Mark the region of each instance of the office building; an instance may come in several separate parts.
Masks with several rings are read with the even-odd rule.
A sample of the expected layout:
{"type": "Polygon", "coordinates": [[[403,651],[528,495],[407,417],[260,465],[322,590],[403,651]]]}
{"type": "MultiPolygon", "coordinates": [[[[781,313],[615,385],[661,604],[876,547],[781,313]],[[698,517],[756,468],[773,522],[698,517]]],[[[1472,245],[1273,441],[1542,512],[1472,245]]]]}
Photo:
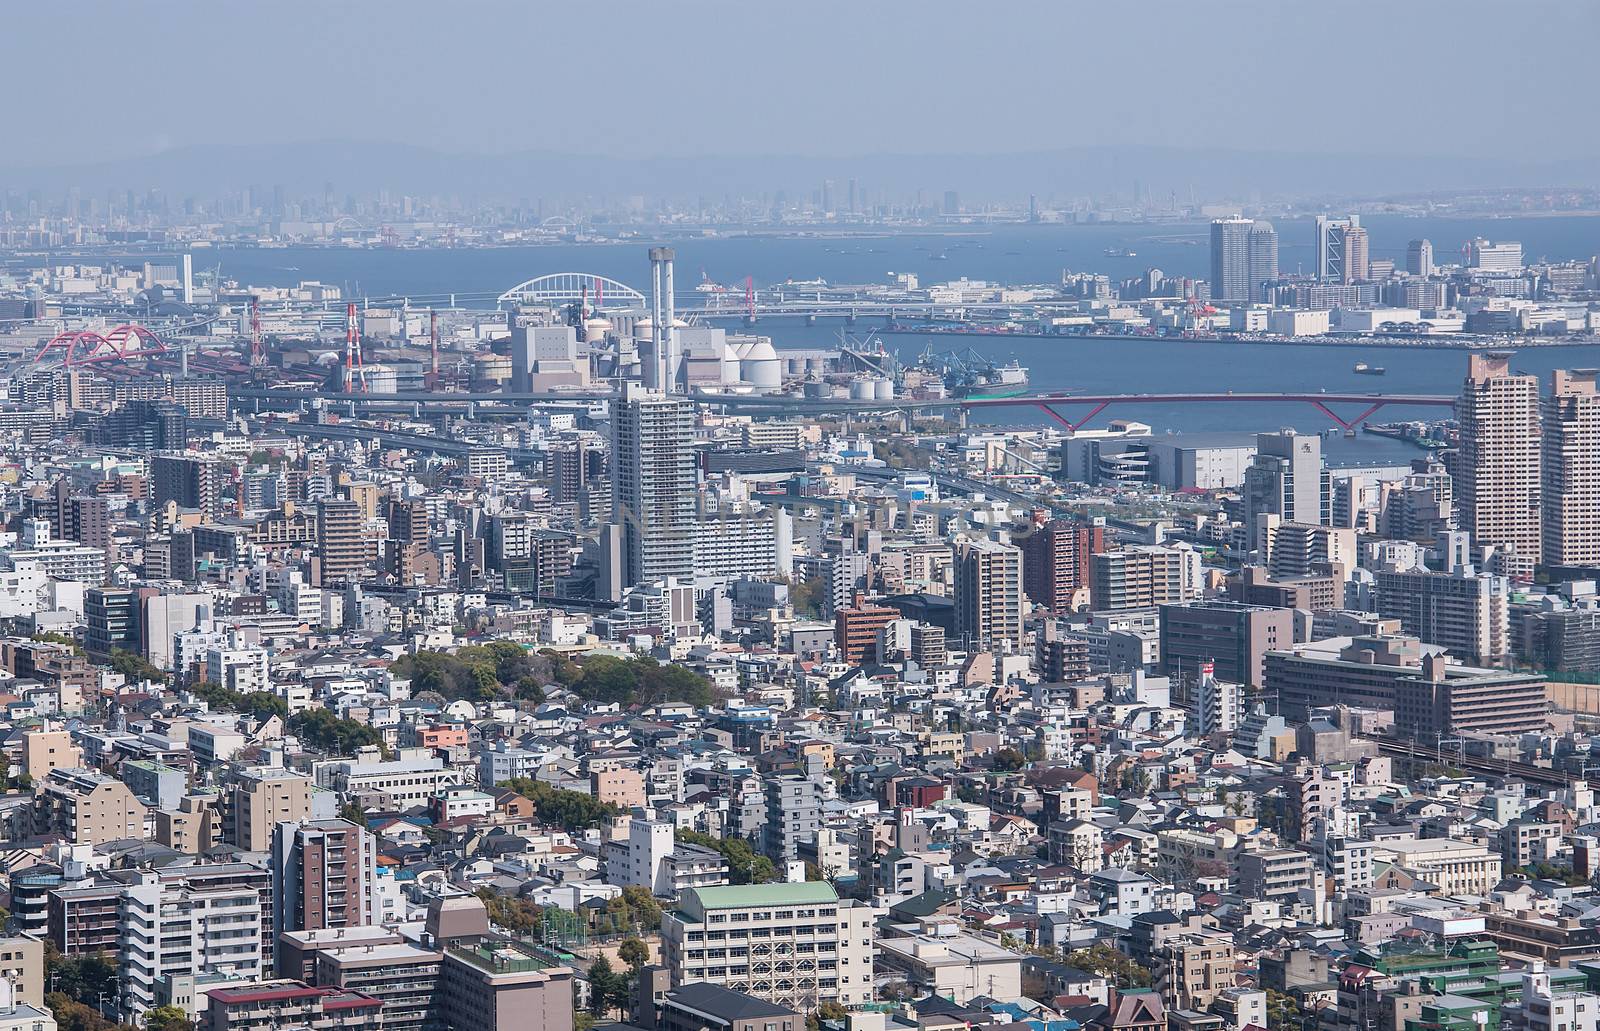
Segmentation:
{"type": "Polygon", "coordinates": [[[1435,270],[1434,266],[1433,247],[1429,239],[1416,239],[1408,242],[1405,270],[1409,275],[1425,278],[1431,276],[1435,270]]]}
{"type": "Polygon", "coordinates": [[[1343,218],[1334,218],[1327,216],[1317,216],[1315,222],[1315,270],[1317,279],[1324,283],[1347,283],[1345,255],[1345,234],[1347,230],[1360,225],[1358,216],[1352,215],[1343,218]]]}
{"type": "Polygon", "coordinates": [[[685,399],[649,392],[636,384],[628,384],[623,398],[612,404],[613,444],[612,455],[613,521],[622,527],[623,588],[646,581],[694,576],[694,544],[696,532],[694,441],[694,405],[685,399]]]}
{"type": "Polygon", "coordinates": [[[1075,595],[1088,586],[1090,555],[1105,550],[1104,525],[1068,519],[1052,519],[1017,541],[1022,551],[1023,589],[1028,600],[1054,614],[1072,611],[1075,595]]]}
{"type": "Polygon", "coordinates": [[[429,748],[401,748],[396,759],[382,760],[376,748],[358,749],[356,758],[337,760],[316,765],[315,772],[316,786],[344,793],[380,794],[387,797],[391,805],[400,810],[427,805],[442,788],[461,782],[461,775],[450,767],[429,748]]]}
{"type": "Polygon", "coordinates": [[[1022,644],[1022,552],[1014,546],[986,539],[960,541],[956,547],[954,565],[955,620],[957,637],[966,645],[987,650],[1015,649],[1022,644]]]}
{"type": "Polygon", "coordinates": [[[1323,466],[1320,438],[1314,435],[1301,435],[1287,429],[1279,432],[1258,434],[1255,456],[1244,477],[1241,521],[1248,527],[1254,528],[1261,514],[1275,515],[1283,521],[1327,525],[1332,522],[1332,480],[1323,466]]]}
{"type": "Polygon", "coordinates": [[[961,1007],[979,998],[1016,998],[1022,995],[1021,955],[978,936],[941,928],[939,933],[917,933],[906,936],[885,937],[879,943],[879,956],[882,966],[904,980],[921,996],[937,996],[961,1007]]]}
{"type": "Polygon", "coordinates": [[[1335,637],[1268,654],[1266,661],[1266,694],[1277,699],[1280,713],[1291,721],[1306,721],[1312,709],[1338,704],[1397,712],[1396,728],[1405,737],[1438,730],[1441,720],[1451,733],[1533,733],[1546,725],[1547,693],[1543,677],[1448,663],[1439,646],[1418,641],[1415,637],[1335,637]],[[1414,689],[1407,710],[1420,715],[1425,703],[1431,706],[1422,724],[1398,720],[1403,684],[1425,680],[1431,686],[1414,689]]]}
{"type": "Polygon", "coordinates": [[[137,597],[134,591],[126,588],[94,587],[84,593],[85,649],[90,658],[102,662],[108,661],[114,651],[138,651],[138,635],[139,631],[137,597]]]}
{"type": "Polygon", "coordinates": [[[1209,663],[1217,680],[1259,688],[1264,682],[1265,654],[1294,644],[1294,611],[1219,600],[1183,605],[1170,604],[1161,606],[1160,649],[1162,671],[1171,676],[1191,675],[1209,663]]]}
{"type": "Polygon", "coordinates": [[[850,1006],[872,1000],[875,939],[872,908],[840,898],[829,883],[809,881],[691,889],[685,892],[677,908],[662,917],[662,957],[674,987],[695,982],[709,982],[800,1012],[809,1012],[825,1001],[850,1006]]]}
{"type": "Polygon", "coordinates": [[[1470,355],[1467,376],[1454,411],[1460,428],[1460,443],[1451,472],[1461,528],[1471,534],[1474,545],[1513,550],[1526,561],[1539,562],[1542,548],[1541,509],[1540,387],[1536,376],[1512,373],[1509,352],[1470,355]]]}
{"type": "Polygon", "coordinates": [[[273,867],[274,926],[277,932],[363,926],[373,923],[376,870],[376,841],[364,828],[342,819],[311,821],[303,824],[279,823],[274,830],[272,847],[273,867]]]}
{"type": "Polygon", "coordinates": [[[198,510],[204,523],[214,521],[219,517],[225,472],[221,463],[214,459],[197,455],[179,453],[154,455],[150,461],[152,499],[157,507],[173,503],[180,509],[198,510]]]}
{"type": "Polygon", "coordinates": [[[367,545],[363,533],[363,514],[359,503],[350,499],[326,498],[318,503],[316,564],[312,583],[317,586],[341,585],[368,565],[367,545]]]}
{"type": "Polygon", "coordinates": [[[1516,274],[1524,268],[1521,242],[1494,242],[1480,238],[1469,243],[1468,268],[1474,272],[1498,274],[1516,274]]]}
{"type": "Polygon", "coordinates": [[[1596,389],[1596,370],[1556,371],[1552,375],[1552,391],[1543,401],[1541,473],[1542,515],[1542,561],[1549,566],[1600,568],[1600,395],[1596,389]]]}

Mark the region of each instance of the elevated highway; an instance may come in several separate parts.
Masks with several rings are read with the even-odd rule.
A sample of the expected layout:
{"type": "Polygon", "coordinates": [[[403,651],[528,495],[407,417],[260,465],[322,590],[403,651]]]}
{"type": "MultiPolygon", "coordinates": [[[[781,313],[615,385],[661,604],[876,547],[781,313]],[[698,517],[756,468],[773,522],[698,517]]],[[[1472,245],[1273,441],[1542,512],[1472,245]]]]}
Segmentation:
{"type": "MultiPolygon", "coordinates": [[[[1384,407],[1451,407],[1456,400],[1452,395],[1331,393],[1319,392],[1253,392],[1078,394],[1057,392],[1000,397],[978,397],[925,400],[905,398],[869,401],[772,395],[690,394],[688,398],[730,412],[773,415],[872,414],[950,410],[965,412],[1018,407],[1040,409],[1071,431],[1082,429],[1105,410],[1116,405],[1163,406],[1201,404],[1309,404],[1342,429],[1351,431],[1384,407]],[[1088,409],[1070,419],[1060,409],[1088,409]],[[1355,410],[1349,415],[1340,414],[1333,405],[1355,410]]],[[[278,409],[306,410],[314,399],[351,411],[369,408],[410,410],[416,417],[431,411],[466,409],[471,415],[478,406],[532,409],[547,405],[609,402],[618,396],[610,390],[533,393],[443,393],[416,391],[380,394],[337,392],[312,395],[296,390],[242,387],[229,392],[236,406],[255,411],[278,409]]]]}

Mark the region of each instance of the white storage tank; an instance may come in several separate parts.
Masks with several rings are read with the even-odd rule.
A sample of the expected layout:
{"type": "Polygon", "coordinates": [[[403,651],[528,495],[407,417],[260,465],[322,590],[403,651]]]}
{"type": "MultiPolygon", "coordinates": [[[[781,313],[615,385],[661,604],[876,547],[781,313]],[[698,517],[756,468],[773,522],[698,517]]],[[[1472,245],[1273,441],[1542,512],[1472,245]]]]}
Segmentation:
{"type": "Polygon", "coordinates": [[[878,378],[874,384],[874,396],[876,400],[893,400],[895,396],[895,387],[893,381],[887,378],[878,378]]]}
{"type": "Polygon", "coordinates": [[[850,399],[854,401],[869,401],[875,399],[875,391],[872,380],[865,378],[851,380],[849,392],[850,399]]]}
{"type": "Polygon", "coordinates": [[[754,393],[776,393],[782,387],[782,363],[769,338],[759,337],[742,342],[739,351],[739,380],[749,386],[754,393]]]}

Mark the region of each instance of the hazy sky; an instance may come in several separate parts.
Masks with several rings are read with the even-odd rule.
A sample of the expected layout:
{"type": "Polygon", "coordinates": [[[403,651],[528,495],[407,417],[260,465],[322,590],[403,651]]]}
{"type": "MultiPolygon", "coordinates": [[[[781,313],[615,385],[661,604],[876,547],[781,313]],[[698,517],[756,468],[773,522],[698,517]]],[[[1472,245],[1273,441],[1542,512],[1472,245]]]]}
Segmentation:
{"type": "Polygon", "coordinates": [[[527,0],[161,0],[8,3],[0,39],[0,78],[16,116],[1,163],[55,164],[199,144],[347,139],[415,142],[449,153],[536,150],[635,155],[756,154],[987,153],[1112,144],[1359,154],[1466,154],[1482,149],[1538,148],[1548,158],[1600,155],[1592,108],[1592,51],[1600,36],[1600,2],[1593,0],[1056,0],[1049,2],[830,0],[791,2],[527,0]]]}

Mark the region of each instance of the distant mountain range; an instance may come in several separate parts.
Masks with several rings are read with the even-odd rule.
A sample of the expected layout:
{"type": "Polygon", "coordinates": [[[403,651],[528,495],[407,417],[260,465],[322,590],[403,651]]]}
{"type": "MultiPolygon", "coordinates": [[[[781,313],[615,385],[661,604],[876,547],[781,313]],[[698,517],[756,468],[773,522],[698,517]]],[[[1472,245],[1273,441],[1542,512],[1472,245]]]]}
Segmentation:
{"type": "Polygon", "coordinates": [[[836,206],[845,205],[848,179],[855,178],[865,198],[887,193],[900,203],[922,190],[927,204],[940,204],[945,190],[959,191],[963,204],[997,201],[1021,202],[1034,193],[1042,202],[1080,197],[1133,196],[1136,187],[1150,198],[1213,199],[1360,197],[1495,187],[1600,187],[1600,161],[1589,159],[1541,160],[1533,156],[1442,157],[1319,155],[1146,147],[1090,147],[980,156],[947,154],[885,154],[854,157],[735,156],[614,158],[528,151],[498,156],[448,155],[410,144],[320,142],[297,145],[198,146],[95,163],[33,167],[0,158],[0,188],[58,195],[74,186],[88,194],[158,188],[171,198],[206,197],[247,187],[269,190],[281,184],[290,199],[321,195],[328,183],[341,199],[346,194],[456,195],[466,199],[556,203],[577,198],[613,203],[634,196],[715,203],[730,195],[803,197],[832,179],[836,206]]]}

